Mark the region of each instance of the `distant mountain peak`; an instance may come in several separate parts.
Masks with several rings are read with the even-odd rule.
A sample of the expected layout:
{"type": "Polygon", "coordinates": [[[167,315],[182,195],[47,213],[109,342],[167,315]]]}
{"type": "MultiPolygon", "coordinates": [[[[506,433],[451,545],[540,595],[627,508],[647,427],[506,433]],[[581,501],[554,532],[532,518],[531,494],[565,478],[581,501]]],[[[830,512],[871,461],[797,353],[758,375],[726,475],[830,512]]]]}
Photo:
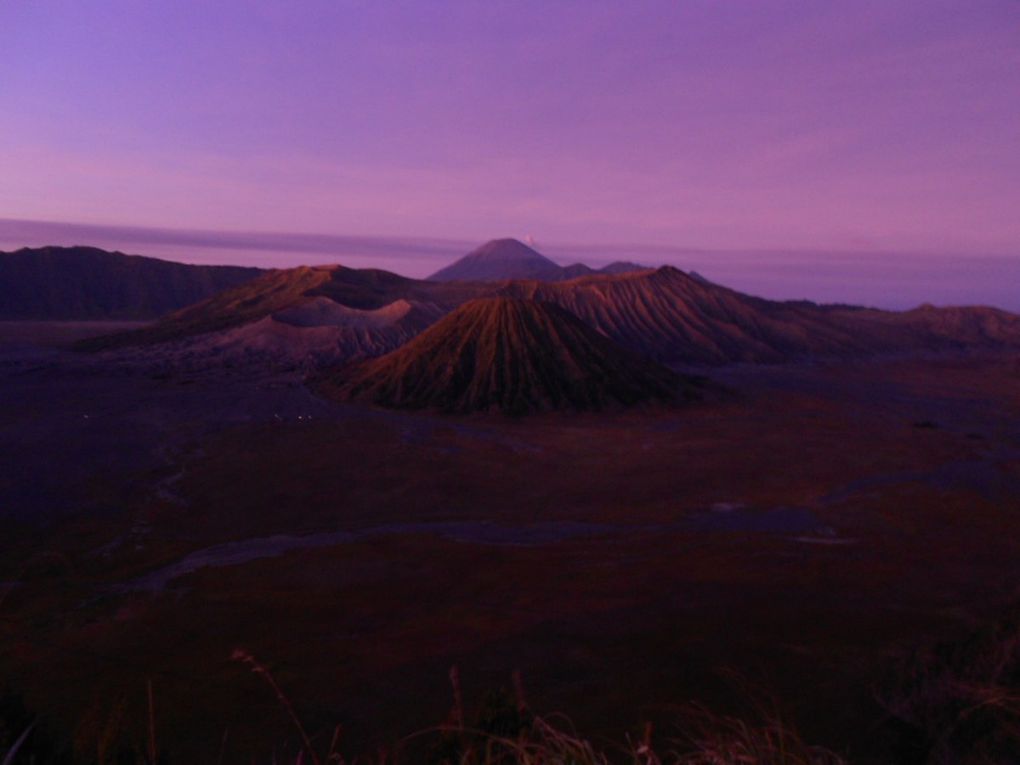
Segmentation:
{"type": "Polygon", "coordinates": [[[506,255],[530,258],[537,258],[548,260],[529,245],[511,237],[492,239],[475,249],[472,254],[481,255],[506,255]]]}
{"type": "Polygon", "coordinates": [[[513,238],[492,239],[428,278],[432,281],[497,281],[509,279],[543,279],[556,278],[561,269],[557,264],[527,245],[513,238]]]}
{"type": "Polygon", "coordinates": [[[430,277],[429,281],[468,281],[489,282],[513,280],[533,280],[549,282],[562,281],[593,275],[614,275],[649,270],[647,267],[629,262],[617,261],[597,270],[581,262],[564,267],[559,265],[530,246],[512,238],[492,239],[430,277]]]}

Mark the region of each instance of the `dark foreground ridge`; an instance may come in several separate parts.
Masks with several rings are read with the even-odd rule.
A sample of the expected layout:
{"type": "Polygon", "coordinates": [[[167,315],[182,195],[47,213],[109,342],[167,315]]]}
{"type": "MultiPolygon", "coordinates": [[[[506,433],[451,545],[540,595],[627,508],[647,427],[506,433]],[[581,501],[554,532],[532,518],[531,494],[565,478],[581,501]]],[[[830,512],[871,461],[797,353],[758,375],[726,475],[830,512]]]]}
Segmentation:
{"type": "Polygon", "coordinates": [[[392,408],[433,409],[459,413],[497,411],[515,415],[554,410],[599,410],[651,401],[668,402],[694,389],[668,369],[625,351],[555,304],[507,298],[490,298],[471,301],[444,318],[403,347],[384,356],[343,370],[326,384],[327,391],[341,398],[365,401],[392,408]]]}

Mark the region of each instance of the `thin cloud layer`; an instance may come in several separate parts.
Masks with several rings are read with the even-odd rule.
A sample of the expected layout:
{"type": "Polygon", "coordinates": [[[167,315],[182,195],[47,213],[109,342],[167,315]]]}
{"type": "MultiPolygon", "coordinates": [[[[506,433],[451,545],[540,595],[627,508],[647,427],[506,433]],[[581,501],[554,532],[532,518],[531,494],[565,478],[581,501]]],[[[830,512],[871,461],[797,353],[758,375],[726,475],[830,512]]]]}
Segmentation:
{"type": "Polygon", "coordinates": [[[171,259],[185,262],[260,265],[266,267],[291,267],[302,264],[339,262],[351,258],[378,264],[381,268],[393,261],[424,260],[430,263],[440,263],[464,253],[471,243],[461,241],[424,238],[355,236],[317,234],[192,230],[9,219],[0,219],[0,244],[7,248],[27,246],[62,245],[85,245],[159,257],[171,255],[171,259]]]}

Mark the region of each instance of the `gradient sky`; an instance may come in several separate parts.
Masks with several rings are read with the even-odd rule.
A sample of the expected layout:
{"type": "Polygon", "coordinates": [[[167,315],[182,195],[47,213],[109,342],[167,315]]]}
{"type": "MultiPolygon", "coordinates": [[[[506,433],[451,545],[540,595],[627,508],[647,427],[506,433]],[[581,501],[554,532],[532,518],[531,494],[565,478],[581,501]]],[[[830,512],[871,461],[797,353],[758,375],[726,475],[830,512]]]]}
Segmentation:
{"type": "MultiPolygon", "coordinates": [[[[1017,0],[792,2],[764,0],[674,0],[670,2],[236,2],[0,1],[4,46],[0,68],[0,218],[211,231],[308,233],[479,241],[496,236],[532,236],[551,245],[652,246],[741,254],[750,274],[776,250],[809,252],[830,267],[849,253],[894,253],[904,259],[959,257],[979,270],[989,257],[1008,266],[1020,255],[1020,4],[1017,0]]],[[[292,252],[275,264],[300,261],[292,252]]],[[[394,265],[379,253],[377,266],[394,265]]]]}

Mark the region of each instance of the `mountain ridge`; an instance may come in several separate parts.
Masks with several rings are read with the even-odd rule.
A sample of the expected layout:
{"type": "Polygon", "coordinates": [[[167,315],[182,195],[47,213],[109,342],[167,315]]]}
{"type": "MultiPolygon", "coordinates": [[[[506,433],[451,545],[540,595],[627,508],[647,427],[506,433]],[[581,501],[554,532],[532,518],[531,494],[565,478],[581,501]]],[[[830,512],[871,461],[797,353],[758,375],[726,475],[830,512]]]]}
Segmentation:
{"type": "Polygon", "coordinates": [[[808,301],[773,301],[740,293],[669,266],[614,275],[592,274],[564,281],[508,280],[493,282],[441,282],[412,279],[376,269],[363,270],[334,266],[274,271],[170,315],[142,330],[86,341],[81,347],[94,350],[165,343],[178,345],[225,343],[244,358],[246,346],[283,349],[290,363],[301,364],[300,350],[313,331],[316,337],[316,365],[387,353],[471,299],[498,296],[558,305],[623,348],[664,364],[709,366],[733,363],[774,363],[835,358],[860,358],[884,354],[986,349],[1020,349],[1020,316],[986,307],[922,308],[900,313],[853,306],[818,305],[808,301]],[[277,337],[290,336],[293,341],[263,342],[251,325],[258,323],[261,329],[277,337]],[[352,312],[377,311],[389,306],[386,321],[352,312]],[[232,332],[231,337],[198,338],[232,332]],[[415,310],[399,307],[403,300],[415,310]]]}
{"type": "Polygon", "coordinates": [[[262,269],[234,266],[193,265],[82,246],[68,247],[23,248],[10,252],[0,252],[0,320],[141,320],[154,319],[252,279],[263,273],[262,269]]]}

